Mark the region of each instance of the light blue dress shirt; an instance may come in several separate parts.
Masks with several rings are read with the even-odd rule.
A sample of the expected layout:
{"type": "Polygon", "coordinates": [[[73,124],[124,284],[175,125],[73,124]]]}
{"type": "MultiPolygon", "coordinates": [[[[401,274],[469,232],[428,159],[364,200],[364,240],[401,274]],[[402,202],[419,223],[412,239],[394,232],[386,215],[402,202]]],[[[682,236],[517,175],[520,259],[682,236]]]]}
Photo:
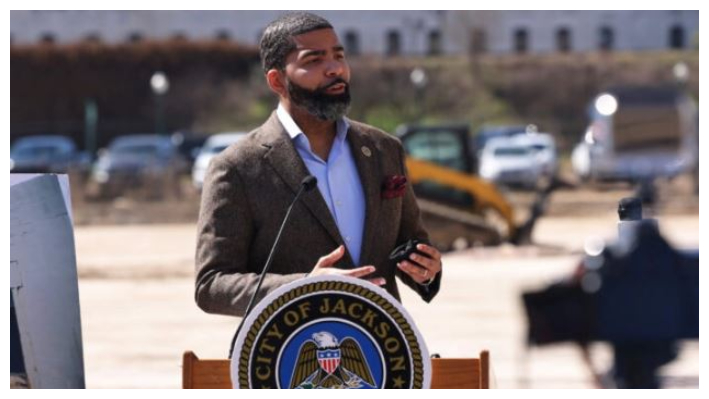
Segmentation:
{"type": "Polygon", "coordinates": [[[297,151],[303,160],[310,173],[317,178],[317,186],[329,209],[355,265],[359,265],[363,235],[366,206],[365,198],[358,171],[350,146],[346,138],[350,123],[344,118],[340,118],[337,122],[336,136],[326,162],[312,151],[311,146],[307,137],[284,108],[280,104],[276,114],[291,138],[297,151]]]}

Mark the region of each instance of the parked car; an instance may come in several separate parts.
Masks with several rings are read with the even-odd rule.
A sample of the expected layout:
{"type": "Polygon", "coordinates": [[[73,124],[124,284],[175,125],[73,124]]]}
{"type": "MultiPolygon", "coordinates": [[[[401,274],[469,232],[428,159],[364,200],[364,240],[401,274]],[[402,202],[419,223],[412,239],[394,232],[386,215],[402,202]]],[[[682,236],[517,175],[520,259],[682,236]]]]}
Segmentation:
{"type": "Polygon", "coordinates": [[[247,133],[243,132],[228,132],[213,135],[208,138],[196,158],[192,171],[192,176],[193,184],[197,189],[201,189],[203,184],[206,171],[213,157],[231,145],[246,137],[247,133]]]}
{"type": "Polygon", "coordinates": [[[10,169],[11,173],[67,173],[72,167],[81,168],[86,168],[89,163],[88,156],[78,151],[74,142],[68,137],[56,135],[43,135],[41,136],[33,136],[20,138],[12,145],[10,157],[10,169]]]}
{"type": "Polygon", "coordinates": [[[480,153],[489,140],[497,138],[507,138],[519,135],[522,135],[528,132],[536,132],[536,125],[485,125],[477,131],[477,132],[473,137],[472,146],[478,155],[480,155],[480,153]]]}
{"type": "Polygon", "coordinates": [[[178,131],[172,134],[171,138],[173,142],[177,147],[179,152],[186,161],[184,173],[188,174],[192,172],[195,161],[207,139],[207,135],[195,132],[187,131],[178,131]]]}
{"type": "Polygon", "coordinates": [[[557,173],[558,163],[555,141],[551,135],[544,133],[517,135],[513,137],[501,137],[490,139],[482,150],[480,162],[480,173],[481,177],[499,184],[513,186],[520,186],[528,188],[535,188],[544,183],[548,183],[557,173]]]}
{"type": "Polygon", "coordinates": [[[185,161],[181,156],[170,137],[157,135],[145,134],[124,136],[114,139],[106,150],[102,150],[92,172],[92,181],[98,185],[101,196],[115,196],[131,189],[142,188],[160,196],[170,189],[179,189],[179,171],[185,168],[185,161]]]}
{"type": "MultiPolygon", "coordinates": [[[[550,178],[556,176],[558,169],[558,157],[556,143],[552,135],[547,133],[536,133],[525,136],[530,146],[533,150],[537,158],[537,161],[540,165],[542,176],[550,178]]],[[[520,139],[525,140],[524,138],[520,137],[520,139]]]]}

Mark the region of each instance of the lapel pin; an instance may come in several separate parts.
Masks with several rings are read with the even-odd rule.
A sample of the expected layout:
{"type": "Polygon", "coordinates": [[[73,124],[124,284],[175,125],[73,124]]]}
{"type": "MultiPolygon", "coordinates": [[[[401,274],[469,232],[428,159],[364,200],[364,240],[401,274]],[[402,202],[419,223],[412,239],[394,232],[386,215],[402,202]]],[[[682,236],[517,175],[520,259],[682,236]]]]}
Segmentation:
{"type": "Polygon", "coordinates": [[[367,157],[371,157],[372,153],[370,149],[366,146],[362,146],[361,150],[363,154],[367,157]]]}

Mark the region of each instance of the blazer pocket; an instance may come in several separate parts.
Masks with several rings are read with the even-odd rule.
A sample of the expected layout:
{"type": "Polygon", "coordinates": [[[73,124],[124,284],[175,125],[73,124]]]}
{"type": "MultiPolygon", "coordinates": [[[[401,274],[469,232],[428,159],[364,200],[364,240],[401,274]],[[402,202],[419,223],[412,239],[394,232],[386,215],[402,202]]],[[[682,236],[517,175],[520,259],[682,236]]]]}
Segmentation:
{"type": "Polygon", "coordinates": [[[403,197],[405,193],[407,182],[406,176],[402,175],[390,175],[386,177],[382,183],[381,192],[381,196],[383,200],[389,200],[403,197]]]}

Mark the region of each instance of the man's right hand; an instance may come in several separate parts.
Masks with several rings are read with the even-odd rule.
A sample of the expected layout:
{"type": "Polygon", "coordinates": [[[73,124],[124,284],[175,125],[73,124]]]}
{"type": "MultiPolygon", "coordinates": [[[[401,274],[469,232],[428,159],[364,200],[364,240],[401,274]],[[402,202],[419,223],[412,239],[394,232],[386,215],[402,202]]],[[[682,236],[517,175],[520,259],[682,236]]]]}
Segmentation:
{"type": "MultiPolygon", "coordinates": [[[[340,269],[333,267],[342,257],[345,253],[344,245],[341,245],[334,251],[320,258],[309,276],[328,275],[343,275],[358,278],[362,278],[373,273],[375,271],[375,267],[370,265],[360,267],[353,269],[340,269]]],[[[368,281],[376,285],[383,286],[386,282],[384,278],[378,277],[380,278],[365,279],[368,281]]]]}

